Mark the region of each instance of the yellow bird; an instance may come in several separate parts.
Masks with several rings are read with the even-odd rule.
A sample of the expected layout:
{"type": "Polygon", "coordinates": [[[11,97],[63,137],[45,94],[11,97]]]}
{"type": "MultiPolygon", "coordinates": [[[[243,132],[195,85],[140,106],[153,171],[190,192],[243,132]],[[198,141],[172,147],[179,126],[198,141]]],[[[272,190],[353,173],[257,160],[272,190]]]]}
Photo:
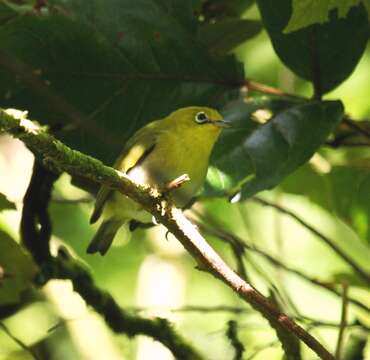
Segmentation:
{"type": "MultiPolygon", "coordinates": [[[[211,152],[215,143],[223,127],[228,127],[228,124],[216,110],[210,108],[193,106],[176,110],[164,119],[151,122],[140,129],[129,139],[120,155],[114,164],[115,168],[128,174],[136,183],[153,187],[160,191],[169,183],[182,175],[187,174],[191,180],[170,192],[176,206],[181,208],[188,204],[191,199],[201,188],[205,180],[211,152]]],[[[102,185],[97,195],[95,207],[89,223],[95,223],[103,213],[103,221],[87,250],[88,254],[98,252],[104,255],[110,246],[119,228],[124,225],[129,226],[131,220],[138,222],[147,223],[151,221],[151,215],[132,199],[102,185]]]]}

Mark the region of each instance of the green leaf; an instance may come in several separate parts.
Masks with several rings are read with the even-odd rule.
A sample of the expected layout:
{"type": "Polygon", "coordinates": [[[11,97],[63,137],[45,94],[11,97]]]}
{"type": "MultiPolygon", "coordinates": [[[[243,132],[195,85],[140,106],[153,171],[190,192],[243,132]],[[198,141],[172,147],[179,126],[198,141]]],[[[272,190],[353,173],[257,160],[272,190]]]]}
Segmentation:
{"type": "MultiPolygon", "coordinates": [[[[286,101],[285,106],[291,105],[288,109],[280,112],[267,123],[256,128],[251,119],[251,115],[257,108],[261,108],[261,104],[244,104],[244,111],[238,112],[245,116],[242,124],[241,120],[234,122],[235,128],[225,133],[216,147],[208,177],[208,186],[216,193],[222,191],[229,194],[241,189],[242,198],[249,197],[260,191],[274,187],[281,182],[284,178],[306,162],[326,139],[336,124],[342,119],[343,107],[339,101],[326,101],[324,102],[310,102],[298,104],[286,101]]],[[[282,104],[277,105],[272,102],[270,108],[281,108],[282,104]]],[[[208,188],[208,194],[213,193],[208,188]]]]}
{"type": "Polygon", "coordinates": [[[327,92],[336,87],[350,75],[359,61],[365,49],[369,34],[368,16],[366,10],[362,7],[351,8],[346,18],[338,18],[335,13],[326,24],[316,24],[289,34],[283,33],[292,13],[292,0],[281,0],[277,8],[275,0],[257,0],[264,24],[271,39],[275,51],[284,64],[299,76],[313,82],[316,96],[327,92]]]}
{"type": "Polygon", "coordinates": [[[18,303],[20,295],[22,291],[28,288],[32,285],[32,281],[37,272],[37,268],[33,261],[9,235],[0,230],[0,305],[18,303]]]}
{"type": "Polygon", "coordinates": [[[229,103],[222,111],[225,118],[232,123],[232,128],[224,131],[216,145],[211,158],[211,165],[208,170],[207,181],[204,194],[208,196],[217,196],[225,193],[232,194],[239,190],[241,186],[255,176],[255,171],[252,160],[247,153],[243,150],[242,145],[248,138],[259,126],[259,121],[256,115],[258,111],[263,110],[270,116],[285,110],[297,102],[296,101],[277,98],[262,97],[260,98],[254,98],[247,101],[240,100],[229,103]]]}
{"type": "Polygon", "coordinates": [[[220,55],[226,54],[236,47],[240,45],[247,40],[257,35],[262,30],[262,25],[259,21],[233,18],[226,18],[214,23],[205,24],[199,29],[198,36],[198,40],[205,45],[209,52],[213,54],[220,55]]]}
{"type": "Polygon", "coordinates": [[[15,204],[9,201],[6,197],[6,196],[1,193],[0,194],[0,211],[4,210],[5,209],[16,209],[15,204]]]}
{"type": "Polygon", "coordinates": [[[338,18],[345,18],[351,8],[363,4],[366,8],[368,12],[368,16],[370,16],[370,0],[339,0],[335,1],[329,0],[322,0],[318,1],[314,0],[292,0],[292,15],[287,26],[284,30],[285,33],[292,32],[316,23],[323,23],[329,21],[329,14],[332,10],[337,9],[338,18]]]}
{"type": "Polygon", "coordinates": [[[178,108],[195,104],[221,107],[225,101],[238,95],[238,88],[244,78],[241,66],[233,57],[213,57],[197,40],[198,21],[193,12],[192,3],[178,0],[140,0],[133,2],[129,0],[91,0],[88,6],[84,0],[49,0],[49,10],[41,13],[33,12],[16,17],[0,26],[1,59],[0,68],[0,92],[1,106],[28,109],[31,117],[58,128],[62,125],[68,125],[66,131],[57,133],[68,145],[110,163],[117,157],[124,143],[134,131],[148,122],[162,117],[178,108]]]}

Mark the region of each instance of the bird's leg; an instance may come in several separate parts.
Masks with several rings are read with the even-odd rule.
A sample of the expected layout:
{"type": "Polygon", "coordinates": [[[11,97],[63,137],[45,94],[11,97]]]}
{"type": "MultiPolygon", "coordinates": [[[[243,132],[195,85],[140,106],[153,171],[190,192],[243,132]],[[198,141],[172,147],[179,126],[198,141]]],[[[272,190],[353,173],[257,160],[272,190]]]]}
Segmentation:
{"type": "Polygon", "coordinates": [[[162,206],[162,212],[165,212],[166,210],[167,209],[173,205],[173,202],[170,196],[171,191],[175,190],[179,188],[185,183],[191,180],[188,174],[182,174],[182,175],[167,183],[160,189],[160,192],[162,200],[161,202],[162,206]]]}
{"type": "MultiPolygon", "coordinates": [[[[172,207],[173,203],[170,196],[171,191],[177,189],[187,182],[191,180],[188,174],[182,174],[182,175],[167,183],[160,189],[160,197],[161,199],[160,204],[160,208],[159,210],[163,216],[165,212],[172,207]]],[[[152,221],[156,224],[158,224],[158,223],[154,217],[153,217],[152,221]]]]}

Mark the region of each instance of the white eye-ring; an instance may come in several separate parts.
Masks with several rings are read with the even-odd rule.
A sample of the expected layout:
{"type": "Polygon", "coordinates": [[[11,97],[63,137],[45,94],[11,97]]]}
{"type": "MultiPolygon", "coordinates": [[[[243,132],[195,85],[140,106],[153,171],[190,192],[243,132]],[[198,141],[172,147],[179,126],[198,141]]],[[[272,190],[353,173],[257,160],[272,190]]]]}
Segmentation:
{"type": "Polygon", "coordinates": [[[209,120],[209,119],[205,112],[198,112],[195,116],[195,120],[197,123],[202,124],[210,121],[209,120]]]}

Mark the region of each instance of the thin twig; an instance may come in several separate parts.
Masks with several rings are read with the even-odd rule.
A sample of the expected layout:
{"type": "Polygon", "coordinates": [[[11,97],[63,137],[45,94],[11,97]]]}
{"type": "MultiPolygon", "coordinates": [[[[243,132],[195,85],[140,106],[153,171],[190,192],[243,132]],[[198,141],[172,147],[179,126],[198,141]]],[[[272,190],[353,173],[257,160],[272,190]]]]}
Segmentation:
{"type": "Polygon", "coordinates": [[[205,313],[224,312],[228,312],[236,314],[247,313],[251,313],[251,309],[249,308],[250,309],[243,307],[236,307],[224,305],[212,306],[205,306],[187,305],[189,306],[180,307],[182,308],[171,309],[172,312],[198,312],[205,313]]]}
{"type": "Polygon", "coordinates": [[[336,139],[332,140],[334,141],[328,141],[324,144],[333,148],[344,147],[352,148],[363,147],[370,147],[370,142],[345,142],[347,141],[340,142],[336,141],[336,139]]]}
{"type": "Polygon", "coordinates": [[[51,202],[61,204],[80,204],[87,203],[91,203],[95,200],[91,197],[84,197],[73,199],[64,198],[60,197],[52,197],[51,200],[51,202]]]}
{"type": "MultiPolygon", "coordinates": [[[[339,323],[333,322],[314,319],[309,317],[300,315],[300,316],[295,317],[296,320],[309,323],[309,325],[314,326],[321,327],[338,328],[342,325],[339,323]]],[[[358,327],[368,332],[370,332],[370,328],[367,326],[356,321],[350,323],[347,322],[347,327],[358,327]]],[[[349,300],[348,297],[347,295],[347,300],[349,300]]]]}
{"type": "Polygon", "coordinates": [[[165,191],[171,191],[180,187],[185,183],[191,180],[188,174],[184,174],[171,181],[167,184],[165,186],[165,191]]]}
{"type": "Polygon", "coordinates": [[[342,305],[341,320],[338,335],[337,345],[336,347],[335,356],[337,360],[341,360],[341,358],[343,347],[343,343],[345,330],[347,326],[348,301],[348,284],[344,283],[343,282],[342,288],[343,286],[343,290],[342,292],[343,296],[342,305]]]}
{"type": "Polygon", "coordinates": [[[228,326],[227,330],[226,335],[234,349],[235,353],[234,358],[234,360],[241,360],[243,356],[243,354],[245,350],[244,346],[238,337],[237,329],[238,325],[236,321],[235,320],[231,320],[229,321],[228,322],[228,326]]]}
{"type": "Polygon", "coordinates": [[[278,88],[263,84],[253,80],[247,79],[245,81],[245,85],[249,91],[255,91],[270,95],[289,97],[297,99],[302,99],[304,98],[290,93],[288,93],[278,88]]]}
{"type": "Polygon", "coordinates": [[[363,269],[348,255],[331,239],[319,231],[293,212],[279,205],[266,200],[255,196],[252,200],[262,205],[272,207],[281,212],[289,216],[295,220],[326,243],[331,249],[349,265],[350,265],[355,272],[364,280],[370,285],[370,274],[363,269]]]}
{"type": "Polygon", "coordinates": [[[358,121],[355,121],[347,117],[345,117],[344,119],[343,117],[343,122],[349,127],[355,130],[360,133],[366,137],[370,139],[370,131],[361,126],[358,121]]]}
{"type": "MultiPolygon", "coordinates": [[[[241,314],[250,314],[252,310],[243,306],[237,306],[221,305],[211,306],[191,305],[187,305],[182,307],[169,309],[166,306],[165,309],[175,313],[178,312],[199,312],[205,314],[209,314],[221,312],[225,312],[238,315],[241,314]]],[[[314,326],[335,328],[339,328],[341,324],[337,322],[333,322],[320,320],[316,319],[303,315],[292,316],[294,319],[303,323],[307,323],[314,326]]],[[[362,324],[355,321],[350,323],[347,322],[347,327],[358,327],[370,332],[370,328],[363,324],[362,324]]],[[[153,308],[151,307],[124,307],[128,310],[134,312],[144,312],[153,308]]],[[[347,295],[347,299],[350,301],[347,295]]]]}
{"type": "Polygon", "coordinates": [[[255,351],[248,357],[247,358],[246,360],[251,360],[257,356],[258,354],[267,349],[278,345],[278,342],[276,341],[272,341],[270,342],[260,346],[255,347],[255,351]]]}
{"type": "Polygon", "coordinates": [[[35,360],[41,360],[38,356],[33,349],[28,346],[22,341],[12,334],[11,332],[4,323],[0,322],[0,326],[6,335],[10,338],[16,343],[25,351],[31,355],[35,360]]]}

